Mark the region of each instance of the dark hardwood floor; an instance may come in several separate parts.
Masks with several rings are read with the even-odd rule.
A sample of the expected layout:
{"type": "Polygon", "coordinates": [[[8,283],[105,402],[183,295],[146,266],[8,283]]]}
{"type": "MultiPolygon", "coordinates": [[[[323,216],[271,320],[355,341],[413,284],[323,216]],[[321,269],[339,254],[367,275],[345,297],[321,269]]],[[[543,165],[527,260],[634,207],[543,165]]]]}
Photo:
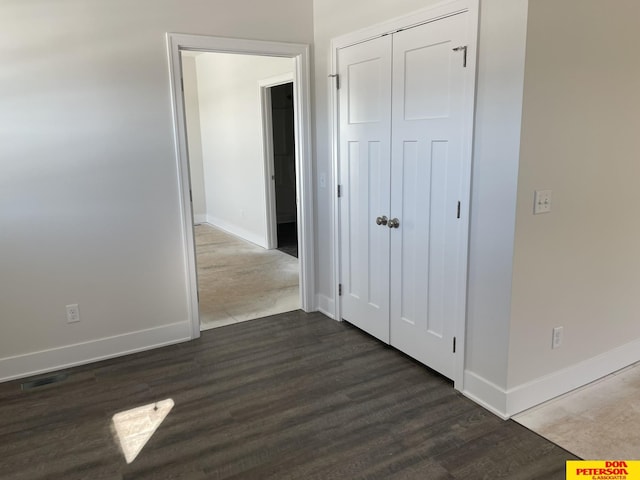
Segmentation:
{"type": "Polygon", "coordinates": [[[69,377],[61,382],[22,392],[19,381],[0,384],[0,478],[5,480],[72,479],[382,479],[564,479],[565,460],[575,457],[512,421],[503,421],[454,391],[450,382],[347,324],[335,322],[319,314],[294,312],[206,331],[195,341],[67,370],[69,377]],[[113,437],[110,424],[114,413],[170,398],[176,404],[134,462],[127,464],[113,437]]]}

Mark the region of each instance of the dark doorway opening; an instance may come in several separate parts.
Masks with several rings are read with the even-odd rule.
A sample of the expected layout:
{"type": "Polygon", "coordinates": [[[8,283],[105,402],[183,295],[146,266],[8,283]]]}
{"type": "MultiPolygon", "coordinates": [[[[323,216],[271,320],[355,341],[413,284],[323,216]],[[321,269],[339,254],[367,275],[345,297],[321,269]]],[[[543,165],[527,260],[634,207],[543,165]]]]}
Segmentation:
{"type": "Polygon", "coordinates": [[[293,82],[271,87],[271,104],[275,191],[276,196],[277,244],[278,250],[298,258],[296,170],[295,151],[293,82]]]}

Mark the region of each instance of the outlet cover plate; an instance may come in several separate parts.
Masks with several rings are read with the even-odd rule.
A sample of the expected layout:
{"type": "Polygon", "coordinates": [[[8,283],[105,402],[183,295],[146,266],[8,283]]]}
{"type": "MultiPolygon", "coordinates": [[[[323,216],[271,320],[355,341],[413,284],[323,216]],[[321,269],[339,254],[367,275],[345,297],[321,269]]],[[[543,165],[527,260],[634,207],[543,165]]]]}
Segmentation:
{"type": "Polygon", "coordinates": [[[551,211],[552,190],[539,190],[535,191],[534,198],[534,214],[538,214],[547,213],[551,211]]]}
{"type": "Polygon", "coordinates": [[[69,304],[71,305],[66,305],[67,321],[67,323],[75,323],[80,322],[79,309],[78,304],[69,304]]]}

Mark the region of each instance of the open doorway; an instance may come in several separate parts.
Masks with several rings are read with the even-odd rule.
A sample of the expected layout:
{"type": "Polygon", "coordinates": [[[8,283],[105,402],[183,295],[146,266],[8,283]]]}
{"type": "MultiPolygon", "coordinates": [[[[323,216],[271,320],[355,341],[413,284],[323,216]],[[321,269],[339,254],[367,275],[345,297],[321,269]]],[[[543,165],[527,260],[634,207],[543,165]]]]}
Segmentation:
{"type": "Polygon", "coordinates": [[[296,187],[295,151],[293,121],[294,121],[293,82],[270,87],[274,169],[274,184],[276,200],[276,220],[277,249],[294,257],[298,258],[296,187]]]}
{"type": "Polygon", "coordinates": [[[224,301],[237,300],[243,289],[251,296],[254,306],[273,307],[265,309],[251,308],[243,312],[227,310],[229,323],[299,308],[308,311],[312,309],[312,220],[308,102],[308,50],[307,46],[173,34],[168,34],[173,86],[178,85],[180,89],[173,88],[181,182],[188,191],[188,197],[183,193],[185,212],[185,244],[188,260],[194,338],[199,335],[200,325],[199,313],[206,322],[202,290],[197,304],[197,288],[209,276],[215,277],[218,284],[212,296],[224,301]],[[257,103],[257,112],[261,110],[260,80],[284,74],[291,76],[289,96],[293,106],[293,145],[294,159],[293,180],[299,191],[292,195],[299,200],[293,216],[297,226],[299,260],[274,248],[269,250],[269,212],[266,207],[269,185],[275,184],[275,165],[270,171],[264,158],[263,135],[264,124],[259,114],[250,119],[245,113],[255,108],[247,105],[257,103]],[[200,173],[202,181],[191,177],[195,170],[192,159],[198,156],[198,148],[186,140],[199,137],[190,131],[188,91],[191,87],[184,68],[201,63],[205,65],[209,60],[199,60],[216,54],[228,64],[205,67],[215,76],[196,83],[198,97],[197,104],[209,112],[198,111],[200,144],[203,166],[200,173]],[[240,270],[231,271],[228,258],[214,258],[217,254],[234,251],[233,256],[240,258],[240,270]],[[232,101],[245,81],[252,83],[252,92],[237,96],[242,100],[232,101]],[[266,285],[274,295],[269,299],[259,292],[256,281],[266,285]],[[295,289],[295,305],[283,300],[283,292],[295,289]],[[278,284],[286,273],[296,278],[296,285],[278,284]],[[276,265],[273,259],[276,255],[289,260],[288,266],[276,265]],[[224,77],[229,83],[226,91],[214,78],[224,77]],[[258,77],[247,80],[247,71],[258,70],[258,77]],[[196,250],[203,250],[200,258],[196,277],[196,250]],[[276,65],[276,71],[266,71],[266,64],[276,65]],[[234,69],[229,62],[236,61],[244,65],[234,69]],[[277,71],[283,64],[287,63],[286,72],[277,71]],[[202,227],[214,227],[200,235],[202,227]],[[248,61],[255,61],[257,66],[247,67],[248,61]],[[206,125],[216,125],[215,134],[206,125]],[[257,127],[258,134],[254,136],[249,131],[257,127]],[[244,243],[239,247],[230,245],[239,241],[244,243]],[[203,269],[207,259],[213,261],[203,269]],[[188,216],[198,225],[195,229],[188,216]],[[276,272],[277,279],[268,276],[276,272]],[[199,183],[204,184],[197,193],[199,183]]]}
{"type": "Polygon", "coordinates": [[[295,132],[294,128],[295,110],[293,99],[294,85],[292,78],[285,74],[281,76],[260,81],[262,102],[265,161],[265,168],[269,175],[266,188],[267,196],[268,240],[269,248],[275,248],[296,258],[298,257],[297,193],[296,178],[295,132]]]}
{"type": "Polygon", "coordinates": [[[297,233],[282,229],[281,225],[296,227],[295,150],[293,87],[293,60],[288,58],[209,52],[188,52],[182,52],[182,74],[196,246],[200,326],[203,330],[300,309],[299,270],[297,255],[297,233]],[[275,77],[290,79],[288,83],[268,86],[263,98],[264,83],[275,77]],[[277,225],[277,240],[274,246],[269,240],[273,219],[277,225]],[[268,202],[271,195],[275,201],[268,202]]]}

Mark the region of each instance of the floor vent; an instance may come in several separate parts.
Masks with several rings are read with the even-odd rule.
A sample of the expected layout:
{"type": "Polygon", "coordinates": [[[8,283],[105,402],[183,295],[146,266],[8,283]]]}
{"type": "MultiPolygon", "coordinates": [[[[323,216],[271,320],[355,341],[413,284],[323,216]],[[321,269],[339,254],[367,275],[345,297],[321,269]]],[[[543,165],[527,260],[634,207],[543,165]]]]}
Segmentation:
{"type": "Polygon", "coordinates": [[[52,375],[25,382],[21,384],[21,390],[26,391],[60,382],[68,378],[69,374],[67,373],[60,373],[52,375]]]}

